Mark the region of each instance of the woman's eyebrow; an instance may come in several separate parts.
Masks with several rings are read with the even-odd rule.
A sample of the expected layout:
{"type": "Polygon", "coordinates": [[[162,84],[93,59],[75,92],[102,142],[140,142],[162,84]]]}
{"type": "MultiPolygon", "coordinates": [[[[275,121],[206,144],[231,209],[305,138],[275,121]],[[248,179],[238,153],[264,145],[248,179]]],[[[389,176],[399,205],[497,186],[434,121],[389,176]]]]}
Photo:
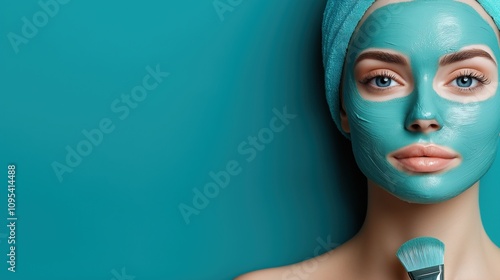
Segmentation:
{"type": "Polygon", "coordinates": [[[359,56],[356,60],[355,64],[356,64],[365,59],[372,59],[377,60],[388,63],[398,64],[403,66],[407,66],[409,64],[408,63],[404,56],[387,52],[381,51],[368,51],[359,55],[359,56]]]}
{"type": "Polygon", "coordinates": [[[487,52],[483,50],[479,49],[469,49],[471,50],[466,50],[453,53],[446,55],[440,59],[439,66],[443,66],[462,61],[474,58],[475,57],[483,57],[491,60],[496,66],[497,64],[491,55],[487,52]]]}

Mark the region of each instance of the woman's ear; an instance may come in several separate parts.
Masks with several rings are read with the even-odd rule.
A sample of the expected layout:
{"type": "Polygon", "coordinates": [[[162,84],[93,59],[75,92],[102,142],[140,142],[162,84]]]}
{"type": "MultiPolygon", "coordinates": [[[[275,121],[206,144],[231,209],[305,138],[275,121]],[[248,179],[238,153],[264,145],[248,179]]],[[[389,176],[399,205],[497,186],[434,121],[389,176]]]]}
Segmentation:
{"type": "Polygon", "coordinates": [[[346,133],[350,133],[350,128],[347,114],[345,109],[344,102],[343,93],[341,89],[340,92],[340,118],[342,130],[346,133]]]}

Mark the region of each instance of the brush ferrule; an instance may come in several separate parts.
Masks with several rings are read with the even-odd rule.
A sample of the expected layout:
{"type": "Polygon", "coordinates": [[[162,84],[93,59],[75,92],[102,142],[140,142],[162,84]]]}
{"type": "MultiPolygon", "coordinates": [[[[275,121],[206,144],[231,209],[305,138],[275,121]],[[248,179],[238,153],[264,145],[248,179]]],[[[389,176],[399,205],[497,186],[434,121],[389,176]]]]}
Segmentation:
{"type": "Polygon", "coordinates": [[[440,266],[435,266],[421,269],[409,272],[410,279],[415,280],[444,280],[444,265],[438,265],[440,266]]]}

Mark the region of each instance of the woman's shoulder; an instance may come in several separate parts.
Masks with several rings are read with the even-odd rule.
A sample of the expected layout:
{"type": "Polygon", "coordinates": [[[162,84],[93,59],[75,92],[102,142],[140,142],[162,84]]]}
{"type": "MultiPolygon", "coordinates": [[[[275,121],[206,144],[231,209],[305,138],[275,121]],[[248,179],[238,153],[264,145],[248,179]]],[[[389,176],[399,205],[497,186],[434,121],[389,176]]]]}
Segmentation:
{"type": "Polygon", "coordinates": [[[233,280],[287,280],[308,279],[312,280],[317,279],[338,279],[335,275],[345,275],[347,255],[342,251],[344,250],[335,249],[324,254],[295,264],[285,266],[254,271],[240,276],[233,280]]]}
{"type": "Polygon", "coordinates": [[[286,272],[286,267],[278,267],[276,268],[272,268],[255,271],[244,274],[234,279],[235,280],[276,280],[287,279],[282,277],[286,272]]]}

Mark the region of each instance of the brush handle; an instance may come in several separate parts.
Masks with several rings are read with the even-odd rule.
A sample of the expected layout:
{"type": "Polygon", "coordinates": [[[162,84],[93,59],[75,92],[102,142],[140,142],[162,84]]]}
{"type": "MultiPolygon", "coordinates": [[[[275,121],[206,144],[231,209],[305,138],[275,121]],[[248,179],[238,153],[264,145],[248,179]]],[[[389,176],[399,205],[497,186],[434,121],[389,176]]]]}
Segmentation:
{"type": "Polygon", "coordinates": [[[411,280],[444,280],[444,265],[438,265],[440,266],[435,266],[414,271],[408,273],[410,277],[411,280]]]}

